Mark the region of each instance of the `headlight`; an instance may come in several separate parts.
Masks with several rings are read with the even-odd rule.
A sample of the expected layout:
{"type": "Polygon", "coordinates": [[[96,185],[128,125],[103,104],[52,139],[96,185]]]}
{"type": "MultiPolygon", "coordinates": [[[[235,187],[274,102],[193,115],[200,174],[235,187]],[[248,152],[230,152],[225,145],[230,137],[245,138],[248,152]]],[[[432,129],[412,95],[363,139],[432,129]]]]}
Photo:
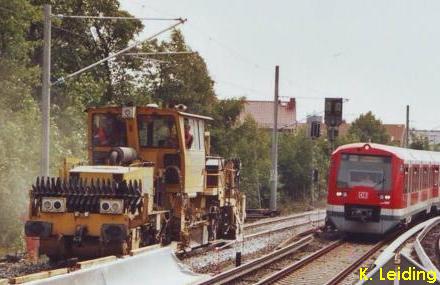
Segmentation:
{"type": "Polygon", "coordinates": [[[100,202],[100,213],[103,214],[121,214],[123,211],[123,200],[121,199],[101,199],[100,202]]]}
{"type": "Polygon", "coordinates": [[[66,210],[66,198],[54,197],[44,197],[42,198],[42,202],[41,211],[44,212],[65,212],[66,210]]]}

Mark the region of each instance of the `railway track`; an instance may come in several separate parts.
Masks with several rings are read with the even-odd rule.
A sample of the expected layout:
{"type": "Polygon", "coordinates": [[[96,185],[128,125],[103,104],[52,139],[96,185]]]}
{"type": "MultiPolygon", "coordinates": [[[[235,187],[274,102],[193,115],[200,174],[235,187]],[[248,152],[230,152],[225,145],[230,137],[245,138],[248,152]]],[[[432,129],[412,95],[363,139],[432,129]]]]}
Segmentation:
{"type": "MultiPolygon", "coordinates": [[[[278,232],[293,230],[296,232],[297,227],[299,232],[311,232],[311,230],[301,231],[306,227],[313,224],[317,225],[324,220],[325,212],[326,211],[321,210],[317,211],[313,211],[287,216],[272,218],[262,221],[246,224],[244,227],[248,234],[244,236],[244,240],[261,239],[265,239],[265,235],[271,237],[278,232]]],[[[34,264],[22,262],[21,260],[17,263],[3,262],[0,266],[0,275],[0,280],[5,281],[1,278],[8,278],[15,283],[25,274],[38,274],[42,271],[42,276],[46,273],[52,272],[55,268],[49,265],[43,264],[36,266],[34,264]],[[2,270],[9,273],[2,274],[2,270]]],[[[209,254],[208,249],[206,249],[204,253],[202,250],[201,254],[209,254]]],[[[227,244],[225,248],[232,245],[235,241],[231,243],[227,244]]]]}
{"type": "Polygon", "coordinates": [[[350,281],[348,277],[355,274],[360,266],[373,255],[378,252],[396,236],[396,233],[376,243],[343,240],[339,240],[325,244],[322,240],[318,242],[322,243],[318,247],[306,249],[312,244],[309,236],[298,241],[293,244],[282,249],[282,251],[276,251],[236,268],[227,271],[213,277],[213,278],[202,283],[203,285],[214,284],[255,284],[259,285],[274,284],[278,284],[285,285],[289,284],[302,285],[324,284],[328,285],[343,284],[351,284],[354,278],[350,281]]]}
{"type": "Polygon", "coordinates": [[[241,266],[228,270],[213,277],[203,282],[199,283],[199,285],[224,284],[234,284],[240,281],[247,282],[243,279],[247,276],[265,268],[269,267],[273,265],[278,261],[284,258],[297,252],[308,245],[313,241],[312,235],[309,235],[281,249],[274,251],[259,258],[253,260],[241,266]]]}
{"type": "Polygon", "coordinates": [[[331,285],[342,284],[352,284],[354,278],[348,278],[358,274],[358,269],[372,256],[377,253],[402,232],[399,231],[390,235],[384,239],[376,243],[363,242],[340,240],[296,262],[256,283],[257,285],[270,284],[277,284],[281,285],[290,284],[306,285],[321,284],[331,285]]]}
{"type": "Polygon", "coordinates": [[[244,230],[245,234],[252,234],[257,230],[261,231],[262,230],[271,229],[275,227],[297,222],[302,222],[307,221],[309,222],[315,220],[322,220],[325,216],[325,210],[316,210],[314,211],[310,211],[297,214],[292,214],[292,215],[269,218],[250,223],[246,223],[244,226],[244,230]]]}
{"type": "Polygon", "coordinates": [[[424,250],[429,258],[432,262],[437,268],[440,268],[440,224],[432,228],[421,241],[421,245],[422,245],[424,250]]]}
{"type": "MultiPolygon", "coordinates": [[[[317,210],[286,216],[272,218],[261,221],[245,224],[243,228],[244,230],[243,241],[249,241],[253,239],[264,239],[265,236],[269,237],[275,234],[285,231],[292,231],[295,233],[304,233],[310,230],[312,230],[324,225],[325,217],[325,210],[317,210]]],[[[208,246],[199,248],[191,252],[178,253],[179,258],[183,259],[206,254],[213,250],[220,251],[232,247],[239,242],[236,240],[231,241],[219,241],[208,246]]]]}

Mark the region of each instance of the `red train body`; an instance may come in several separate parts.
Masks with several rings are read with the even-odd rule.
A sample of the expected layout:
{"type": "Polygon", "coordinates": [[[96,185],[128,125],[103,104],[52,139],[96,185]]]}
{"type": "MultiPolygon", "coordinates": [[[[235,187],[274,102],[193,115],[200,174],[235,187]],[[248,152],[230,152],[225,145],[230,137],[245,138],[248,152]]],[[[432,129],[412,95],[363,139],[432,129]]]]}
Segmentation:
{"type": "Polygon", "coordinates": [[[439,184],[440,152],[436,152],[415,150],[370,143],[357,143],[342,146],[335,150],[332,155],[329,175],[327,205],[327,219],[339,230],[345,232],[382,234],[387,232],[396,226],[403,223],[409,223],[415,215],[440,209],[439,184]]]}

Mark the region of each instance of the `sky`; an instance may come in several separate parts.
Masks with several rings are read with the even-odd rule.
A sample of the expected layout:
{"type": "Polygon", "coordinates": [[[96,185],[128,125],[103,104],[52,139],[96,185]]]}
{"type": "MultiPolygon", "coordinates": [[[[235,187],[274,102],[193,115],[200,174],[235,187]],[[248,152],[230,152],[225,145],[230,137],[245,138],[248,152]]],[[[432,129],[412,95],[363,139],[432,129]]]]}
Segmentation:
{"type": "MultiPolygon", "coordinates": [[[[211,76],[215,82],[216,93],[221,98],[246,96],[249,100],[274,100],[274,72],[276,64],[280,66],[280,98],[286,100],[290,97],[297,97],[297,120],[303,121],[307,115],[323,113],[324,97],[342,97],[348,99],[344,106],[344,118],[350,122],[362,113],[371,111],[385,123],[405,123],[405,105],[410,104],[410,126],[420,129],[440,129],[440,120],[437,114],[440,107],[440,7],[440,1],[408,0],[371,0],[367,1],[353,0],[275,0],[271,1],[263,0],[121,0],[121,7],[138,17],[188,18],[187,22],[180,27],[189,46],[205,59],[211,76]]],[[[173,23],[171,22],[145,21],[145,30],[138,38],[144,38],[173,23]]],[[[160,38],[166,39],[169,33],[160,38]]]]}

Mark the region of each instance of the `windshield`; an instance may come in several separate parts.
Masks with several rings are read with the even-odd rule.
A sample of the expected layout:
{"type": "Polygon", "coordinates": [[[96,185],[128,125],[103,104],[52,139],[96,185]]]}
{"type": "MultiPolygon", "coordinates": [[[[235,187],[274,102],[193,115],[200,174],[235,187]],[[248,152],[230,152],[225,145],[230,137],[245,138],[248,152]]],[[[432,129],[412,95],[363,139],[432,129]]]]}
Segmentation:
{"type": "Polygon", "coordinates": [[[337,187],[340,188],[350,188],[358,186],[370,187],[379,190],[390,190],[391,184],[391,158],[383,156],[360,155],[348,154],[342,154],[340,167],[338,172],[337,187]]]}
{"type": "Polygon", "coordinates": [[[139,140],[141,147],[152,147],[173,148],[177,148],[178,144],[176,124],[173,116],[166,115],[162,116],[152,115],[140,115],[138,118],[139,140]]]}
{"type": "Polygon", "coordinates": [[[126,131],[126,127],[125,122],[119,115],[115,114],[93,114],[93,146],[123,146],[127,145],[126,131]]]}

